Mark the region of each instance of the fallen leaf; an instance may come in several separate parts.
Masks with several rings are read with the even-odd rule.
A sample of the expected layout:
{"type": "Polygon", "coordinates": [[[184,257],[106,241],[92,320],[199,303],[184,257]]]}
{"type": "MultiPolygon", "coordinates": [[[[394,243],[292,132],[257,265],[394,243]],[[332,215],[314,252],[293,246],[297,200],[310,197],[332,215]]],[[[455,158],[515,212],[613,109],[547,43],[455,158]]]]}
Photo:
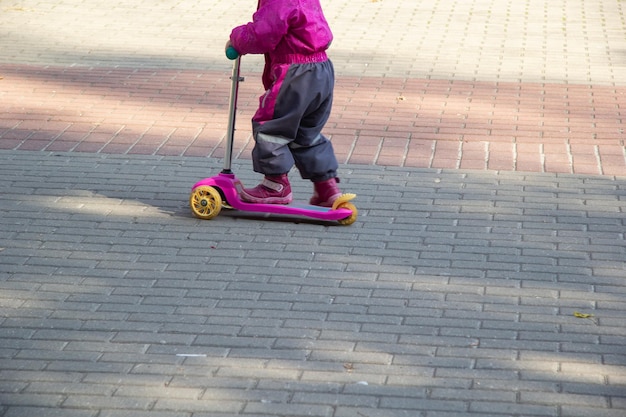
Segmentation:
{"type": "Polygon", "coordinates": [[[591,321],[595,324],[597,325],[599,324],[597,320],[594,316],[593,314],[584,313],[578,312],[574,312],[573,314],[575,317],[583,319],[587,319],[591,321]]]}

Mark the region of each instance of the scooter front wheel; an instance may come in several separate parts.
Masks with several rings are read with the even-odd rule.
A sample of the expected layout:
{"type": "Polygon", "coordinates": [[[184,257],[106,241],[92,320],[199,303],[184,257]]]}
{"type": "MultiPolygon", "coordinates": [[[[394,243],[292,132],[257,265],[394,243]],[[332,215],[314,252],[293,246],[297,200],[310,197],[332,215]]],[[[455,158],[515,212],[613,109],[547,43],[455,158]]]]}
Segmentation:
{"type": "Polygon", "coordinates": [[[198,218],[206,220],[212,219],[220,213],[222,206],[222,198],[220,192],[215,187],[209,186],[199,186],[192,190],[190,197],[190,204],[193,214],[198,218]]]}

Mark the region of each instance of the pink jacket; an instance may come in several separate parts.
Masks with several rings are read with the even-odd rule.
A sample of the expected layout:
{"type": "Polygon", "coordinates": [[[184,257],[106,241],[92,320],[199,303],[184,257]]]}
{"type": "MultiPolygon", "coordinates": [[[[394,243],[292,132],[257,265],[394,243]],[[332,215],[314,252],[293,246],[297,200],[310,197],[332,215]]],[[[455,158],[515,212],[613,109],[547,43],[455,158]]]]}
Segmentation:
{"type": "Polygon", "coordinates": [[[333,36],[322,10],[319,0],[259,0],[258,10],[253,16],[253,21],[233,29],[230,36],[231,45],[241,54],[266,54],[266,66],[263,78],[264,85],[268,88],[268,76],[272,71],[272,67],[281,64],[300,64],[318,62],[322,62],[328,59],[325,52],[330,45],[333,36]]]}

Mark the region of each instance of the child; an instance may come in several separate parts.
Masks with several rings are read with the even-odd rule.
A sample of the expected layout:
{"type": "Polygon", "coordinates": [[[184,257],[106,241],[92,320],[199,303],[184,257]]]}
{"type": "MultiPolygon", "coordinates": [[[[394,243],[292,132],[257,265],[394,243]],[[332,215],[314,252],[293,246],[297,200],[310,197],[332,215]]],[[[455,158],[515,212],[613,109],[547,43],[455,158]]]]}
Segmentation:
{"type": "Polygon", "coordinates": [[[341,194],[336,175],[338,165],[331,142],[320,132],[329,118],[332,104],[334,83],[334,69],[325,52],[332,40],[332,33],[323,14],[319,0],[260,0],[252,22],[233,29],[226,47],[232,46],[239,54],[265,54],[265,65],[262,81],[266,92],[260,99],[260,105],[252,120],[253,136],[256,142],[252,152],[253,170],[265,175],[263,181],[254,188],[241,190],[240,197],[244,202],[257,203],[288,204],[293,200],[287,172],[295,165],[303,178],[311,180],[314,185],[314,193],[309,204],[330,207],[341,194]]]}

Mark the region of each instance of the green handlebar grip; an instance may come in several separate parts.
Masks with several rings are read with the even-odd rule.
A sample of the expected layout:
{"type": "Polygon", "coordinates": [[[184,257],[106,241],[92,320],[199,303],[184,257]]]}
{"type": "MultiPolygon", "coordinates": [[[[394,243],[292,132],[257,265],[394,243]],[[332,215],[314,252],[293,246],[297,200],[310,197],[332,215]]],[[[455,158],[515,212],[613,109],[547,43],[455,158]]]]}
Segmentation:
{"type": "Polygon", "coordinates": [[[226,56],[228,59],[233,60],[237,59],[239,57],[239,53],[231,46],[229,46],[226,50],[226,56]]]}

